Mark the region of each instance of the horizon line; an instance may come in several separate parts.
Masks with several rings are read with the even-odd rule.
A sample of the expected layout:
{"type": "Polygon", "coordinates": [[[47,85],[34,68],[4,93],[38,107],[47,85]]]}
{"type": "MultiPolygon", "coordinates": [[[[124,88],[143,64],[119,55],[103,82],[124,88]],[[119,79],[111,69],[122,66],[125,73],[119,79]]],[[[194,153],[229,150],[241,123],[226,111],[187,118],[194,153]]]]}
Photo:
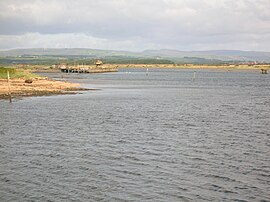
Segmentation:
{"type": "Polygon", "coordinates": [[[58,48],[50,48],[35,47],[31,48],[16,48],[4,49],[0,49],[0,51],[4,51],[21,50],[39,49],[49,50],[50,49],[54,49],[58,50],[62,49],[66,50],[77,49],[92,50],[109,51],[126,52],[141,53],[147,51],[170,51],[187,52],[199,52],[216,51],[232,51],[249,52],[261,52],[270,53],[270,49],[269,51],[251,50],[230,49],[213,49],[195,50],[189,50],[171,49],[167,48],[155,49],[146,49],[139,51],[122,50],[112,49],[107,49],[89,48],[76,47],[70,48],[64,48],[66,47],[58,48]]]}

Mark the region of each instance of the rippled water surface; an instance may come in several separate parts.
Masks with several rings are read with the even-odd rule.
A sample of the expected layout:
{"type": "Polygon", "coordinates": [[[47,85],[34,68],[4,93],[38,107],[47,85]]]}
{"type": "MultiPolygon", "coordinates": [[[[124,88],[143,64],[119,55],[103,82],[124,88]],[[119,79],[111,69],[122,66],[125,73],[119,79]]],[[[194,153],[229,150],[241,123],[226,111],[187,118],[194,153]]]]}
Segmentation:
{"type": "MultiPolygon", "coordinates": [[[[64,79],[81,83],[84,87],[95,88],[100,90],[82,92],[82,94],[26,98],[9,104],[7,100],[0,100],[0,201],[270,201],[270,84],[269,75],[262,75],[257,72],[229,72],[213,70],[196,70],[196,80],[192,82],[193,70],[149,69],[148,76],[144,69],[121,69],[118,73],[94,74],[64,74],[64,79]]],[[[61,74],[48,74],[52,77],[61,79],[61,74]]]]}

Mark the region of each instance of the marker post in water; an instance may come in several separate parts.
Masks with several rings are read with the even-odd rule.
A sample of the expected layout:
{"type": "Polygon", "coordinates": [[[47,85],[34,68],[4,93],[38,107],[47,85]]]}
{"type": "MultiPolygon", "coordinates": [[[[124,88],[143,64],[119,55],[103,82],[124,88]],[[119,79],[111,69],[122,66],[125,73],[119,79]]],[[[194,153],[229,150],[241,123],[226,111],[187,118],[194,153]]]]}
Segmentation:
{"type": "Polygon", "coordinates": [[[149,73],[148,67],[146,71],[146,76],[148,76],[148,71],[149,73]]]}
{"type": "Polygon", "coordinates": [[[9,71],[7,71],[7,78],[8,84],[9,96],[10,104],[12,102],[11,93],[10,84],[10,80],[9,71]]]}
{"type": "Polygon", "coordinates": [[[194,71],[192,81],[195,81],[196,75],[196,71],[194,71]]]}

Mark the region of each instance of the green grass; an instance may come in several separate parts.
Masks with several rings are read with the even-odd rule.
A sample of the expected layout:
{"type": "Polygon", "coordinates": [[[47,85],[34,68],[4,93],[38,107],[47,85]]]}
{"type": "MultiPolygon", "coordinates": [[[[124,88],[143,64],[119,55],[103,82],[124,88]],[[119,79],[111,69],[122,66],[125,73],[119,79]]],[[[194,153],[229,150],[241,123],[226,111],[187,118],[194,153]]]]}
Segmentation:
{"type": "Polygon", "coordinates": [[[29,79],[38,77],[38,75],[36,75],[24,70],[21,70],[13,68],[0,67],[0,79],[7,79],[7,72],[9,72],[10,78],[13,79],[18,78],[22,78],[29,79]]]}

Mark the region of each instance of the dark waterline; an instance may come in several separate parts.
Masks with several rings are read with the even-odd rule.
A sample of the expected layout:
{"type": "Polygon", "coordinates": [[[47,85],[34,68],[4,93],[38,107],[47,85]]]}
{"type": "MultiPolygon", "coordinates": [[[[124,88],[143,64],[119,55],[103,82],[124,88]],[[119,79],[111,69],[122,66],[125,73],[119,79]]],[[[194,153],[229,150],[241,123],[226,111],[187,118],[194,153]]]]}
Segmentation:
{"type": "MultiPolygon", "coordinates": [[[[86,91],[78,95],[68,95],[26,98],[11,104],[4,100],[0,100],[0,201],[270,201],[270,143],[269,139],[270,129],[270,84],[268,75],[262,75],[257,72],[231,72],[212,70],[197,70],[195,81],[192,81],[194,70],[158,69],[149,69],[148,76],[145,69],[120,69],[118,73],[95,74],[63,74],[64,79],[81,83],[83,87],[98,88],[100,91],[86,91]]],[[[61,81],[61,74],[46,74],[61,81]]]]}

